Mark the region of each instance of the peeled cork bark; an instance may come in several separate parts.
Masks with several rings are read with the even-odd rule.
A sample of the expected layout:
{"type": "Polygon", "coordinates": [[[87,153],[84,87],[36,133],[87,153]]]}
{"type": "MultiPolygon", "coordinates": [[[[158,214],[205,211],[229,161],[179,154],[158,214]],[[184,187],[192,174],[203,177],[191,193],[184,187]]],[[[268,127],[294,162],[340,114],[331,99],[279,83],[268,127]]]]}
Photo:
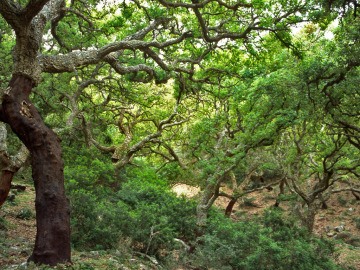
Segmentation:
{"type": "Polygon", "coordinates": [[[15,74],[11,80],[8,87],[3,94],[2,113],[5,122],[9,124],[13,130],[30,151],[32,159],[32,171],[36,193],[36,198],[35,202],[36,212],[37,232],[34,250],[29,260],[43,264],[54,265],[71,261],[70,236],[70,204],[65,194],[63,170],[64,166],[62,159],[62,151],[60,145],[60,138],[50,129],[45,125],[34,105],[30,102],[29,97],[33,86],[31,79],[23,75],[15,74]]]}

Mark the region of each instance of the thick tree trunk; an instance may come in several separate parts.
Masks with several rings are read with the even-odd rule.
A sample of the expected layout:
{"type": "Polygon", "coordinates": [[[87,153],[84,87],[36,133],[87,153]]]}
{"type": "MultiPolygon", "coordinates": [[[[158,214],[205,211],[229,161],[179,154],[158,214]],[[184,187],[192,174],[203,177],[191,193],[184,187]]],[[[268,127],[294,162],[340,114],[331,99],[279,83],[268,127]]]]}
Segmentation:
{"type": "Polygon", "coordinates": [[[34,105],[30,102],[29,98],[32,88],[32,80],[23,75],[15,74],[11,80],[8,87],[3,93],[2,114],[3,120],[9,124],[13,130],[27,147],[31,153],[32,159],[32,172],[36,193],[36,198],[35,202],[36,210],[37,232],[34,250],[33,253],[29,259],[36,263],[54,265],[71,261],[70,236],[70,205],[65,193],[63,171],[62,153],[60,145],[60,138],[50,129],[45,125],[34,105]]]}
{"type": "Polygon", "coordinates": [[[5,202],[11,187],[11,182],[14,174],[15,173],[10,171],[4,170],[2,170],[0,178],[0,208],[4,202],[5,202]]]}

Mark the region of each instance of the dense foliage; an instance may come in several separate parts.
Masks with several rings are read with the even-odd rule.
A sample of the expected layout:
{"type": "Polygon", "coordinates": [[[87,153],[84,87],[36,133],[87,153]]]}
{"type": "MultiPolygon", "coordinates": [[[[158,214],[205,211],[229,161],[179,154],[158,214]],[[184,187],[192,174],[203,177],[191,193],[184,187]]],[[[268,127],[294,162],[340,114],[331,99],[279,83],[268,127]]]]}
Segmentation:
{"type": "MultiPolygon", "coordinates": [[[[214,209],[210,212],[210,221],[205,234],[196,240],[195,235],[195,212],[196,202],[182,197],[178,197],[170,191],[166,183],[157,176],[154,171],[149,168],[140,170],[135,168],[123,172],[123,180],[121,186],[116,189],[102,185],[94,185],[84,182],[83,174],[75,173],[82,168],[83,164],[95,157],[87,150],[81,154],[83,160],[67,165],[67,173],[72,175],[67,185],[67,189],[72,202],[72,243],[76,249],[93,250],[115,249],[129,240],[131,248],[150,255],[155,255],[163,261],[169,260],[172,251],[184,248],[175,242],[175,238],[181,239],[187,243],[195,244],[195,240],[200,243],[193,254],[185,255],[195,266],[210,267],[217,269],[337,269],[331,259],[336,256],[333,244],[327,240],[314,238],[303,228],[297,226],[294,217],[290,219],[284,215],[280,209],[269,209],[258,219],[246,220],[234,222],[224,217],[222,213],[214,209]]],[[[97,179],[102,173],[94,166],[90,166],[86,172],[92,175],[92,179],[97,179]]],[[[104,169],[108,161],[99,161],[104,169]]],[[[65,157],[72,155],[70,151],[65,153],[65,157]]]]}
{"type": "MultiPolygon", "coordinates": [[[[12,76],[23,76],[34,89],[24,91],[31,96],[20,101],[21,109],[5,110],[6,101],[0,108],[0,120],[10,125],[17,135],[1,123],[0,154],[3,175],[26,167],[29,159],[44,151],[48,159],[32,164],[34,172],[45,173],[34,182],[37,190],[46,177],[57,180],[61,189],[65,178],[66,193],[71,202],[71,245],[78,250],[110,250],[128,243],[133,250],[159,258],[164,262],[178,251],[179,260],[197,267],[219,269],[337,269],[332,259],[336,255],[332,244],[326,240],[313,237],[314,221],[318,212],[335,193],[350,191],[358,198],[359,192],[360,162],[358,158],[360,147],[359,97],[360,69],[360,33],[357,1],[272,1],[262,0],[240,1],[187,1],[141,0],[117,1],[95,0],[87,1],[33,0],[27,1],[0,1],[0,85],[4,101],[12,89],[7,86],[12,76]],[[242,198],[245,205],[253,202],[244,196],[265,188],[278,191],[273,202],[277,206],[287,199],[292,201],[290,210],[298,220],[293,220],[273,208],[267,209],[260,219],[247,218],[234,222],[212,207],[220,196],[230,199],[225,215],[231,216],[233,206],[242,198]],[[170,187],[179,183],[191,184],[202,189],[195,199],[175,196],[170,187]],[[61,161],[61,150],[55,151],[59,139],[33,146],[28,136],[39,130],[38,126],[44,127],[37,137],[45,138],[49,133],[62,139],[64,170],[61,161]],[[17,132],[15,126],[25,126],[7,115],[14,111],[32,127],[31,132],[17,132]],[[193,254],[179,252],[188,244],[193,254]],[[20,137],[32,153],[28,153],[16,136],[20,137]],[[32,110],[43,117],[33,117],[32,110]],[[59,158],[52,162],[56,151],[59,158]]],[[[38,198],[61,198],[66,202],[65,194],[49,196],[46,189],[37,192],[38,198]]],[[[17,218],[30,219],[35,215],[24,208],[17,218]]],[[[70,211],[62,209],[61,218],[70,211]]],[[[5,225],[0,215],[0,227],[5,225]]],[[[52,224],[52,220],[44,222],[38,224],[52,224]]],[[[1,177],[0,189],[5,182],[1,177]]]]}

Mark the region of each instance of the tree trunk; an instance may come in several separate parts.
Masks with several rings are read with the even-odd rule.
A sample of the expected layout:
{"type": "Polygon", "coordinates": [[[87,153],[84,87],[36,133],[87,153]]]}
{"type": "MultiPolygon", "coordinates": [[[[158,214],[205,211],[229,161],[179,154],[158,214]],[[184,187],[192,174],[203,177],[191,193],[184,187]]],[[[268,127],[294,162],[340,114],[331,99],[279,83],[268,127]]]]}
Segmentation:
{"type": "Polygon", "coordinates": [[[355,200],[360,200],[360,198],[353,190],[352,192],[353,196],[357,199],[355,200]]]}
{"type": "Polygon", "coordinates": [[[29,260],[42,264],[54,265],[71,261],[70,236],[70,205],[65,193],[64,183],[62,153],[60,143],[60,138],[50,129],[45,125],[34,105],[30,102],[29,98],[32,88],[32,80],[23,75],[15,74],[11,80],[8,87],[3,93],[2,114],[3,120],[9,124],[13,130],[30,151],[32,158],[32,174],[36,191],[36,197],[35,204],[36,210],[37,232],[34,250],[29,260]]]}
{"type": "Polygon", "coordinates": [[[196,208],[196,220],[197,218],[196,225],[197,225],[196,234],[197,237],[204,235],[206,227],[207,222],[207,218],[208,212],[214,202],[218,196],[218,192],[219,184],[217,185],[212,184],[214,183],[207,183],[207,184],[201,194],[201,196],[196,208]]]}
{"type": "Polygon", "coordinates": [[[285,180],[284,178],[280,183],[279,185],[280,191],[276,199],[275,205],[273,206],[278,207],[279,207],[280,201],[281,201],[279,197],[284,194],[284,190],[285,180]]]}
{"type": "Polygon", "coordinates": [[[234,206],[237,201],[237,199],[236,198],[232,198],[228,204],[228,206],[226,208],[225,213],[225,217],[230,218],[232,211],[234,206]]]}
{"type": "Polygon", "coordinates": [[[10,171],[4,170],[2,170],[0,178],[0,208],[4,202],[5,202],[11,187],[11,182],[14,174],[15,173],[10,171]]]}
{"type": "Polygon", "coordinates": [[[315,217],[317,212],[317,207],[315,202],[310,202],[312,203],[308,203],[308,210],[306,218],[306,227],[309,233],[312,233],[314,228],[315,217]]]}

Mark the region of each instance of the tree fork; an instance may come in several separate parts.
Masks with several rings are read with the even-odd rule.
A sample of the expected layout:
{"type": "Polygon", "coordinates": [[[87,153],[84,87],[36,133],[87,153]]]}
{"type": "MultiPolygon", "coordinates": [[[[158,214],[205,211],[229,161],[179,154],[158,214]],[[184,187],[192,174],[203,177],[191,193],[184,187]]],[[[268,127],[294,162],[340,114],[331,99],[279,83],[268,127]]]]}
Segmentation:
{"type": "Polygon", "coordinates": [[[60,144],[60,139],[51,129],[46,126],[34,105],[30,102],[29,97],[33,87],[33,82],[31,78],[21,74],[14,74],[7,88],[4,92],[2,98],[2,106],[1,117],[4,122],[8,123],[13,130],[30,151],[32,158],[32,172],[36,193],[36,197],[35,204],[36,210],[37,232],[33,254],[30,256],[29,260],[39,264],[55,265],[59,263],[71,262],[70,233],[70,204],[65,194],[63,170],[64,166],[62,159],[62,152],[60,144]]]}

